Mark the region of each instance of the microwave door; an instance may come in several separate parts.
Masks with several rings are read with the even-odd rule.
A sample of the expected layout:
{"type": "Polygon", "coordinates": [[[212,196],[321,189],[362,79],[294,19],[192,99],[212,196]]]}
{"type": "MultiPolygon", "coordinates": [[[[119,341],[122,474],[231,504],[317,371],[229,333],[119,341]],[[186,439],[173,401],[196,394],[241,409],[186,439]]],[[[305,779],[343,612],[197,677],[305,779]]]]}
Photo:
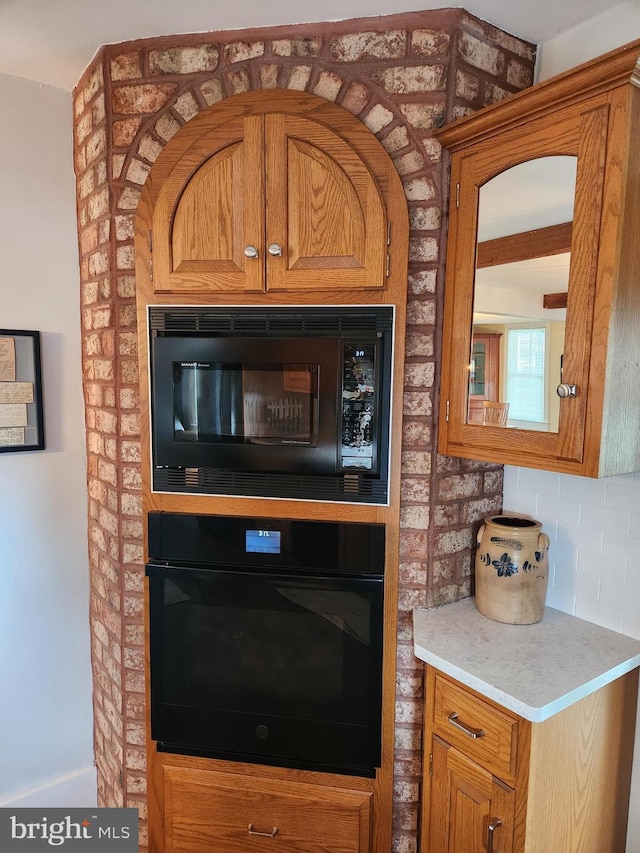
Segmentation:
{"type": "MultiPolygon", "coordinates": [[[[176,403],[176,431],[181,429],[185,432],[184,438],[196,441],[218,442],[236,438],[240,440],[244,437],[241,372],[238,366],[215,363],[201,363],[192,365],[176,365],[178,373],[174,375],[174,399],[176,403]]],[[[182,436],[176,435],[179,441],[182,436]]]]}

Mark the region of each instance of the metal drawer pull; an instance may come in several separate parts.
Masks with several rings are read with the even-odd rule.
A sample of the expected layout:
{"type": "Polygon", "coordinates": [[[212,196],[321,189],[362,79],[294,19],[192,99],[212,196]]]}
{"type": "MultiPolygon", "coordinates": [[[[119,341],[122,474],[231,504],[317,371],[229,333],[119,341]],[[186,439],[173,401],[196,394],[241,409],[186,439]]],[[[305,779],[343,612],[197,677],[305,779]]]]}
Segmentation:
{"type": "Polygon", "coordinates": [[[258,251],[256,247],[252,245],[247,245],[244,250],[244,253],[247,258],[253,259],[258,258],[258,251]]]}
{"type": "Polygon", "coordinates": [[[485,730],[470,727],[463,724],[458,721],[458,715],[456,712],[452,712],[448,717],[448,721],[455,727],[473,739],[477,739],[485,736],[485,730]]]}
{"type": "Polygon", "coordinates": [[[498,818],[491,818],[488,826],[487,839],[487,853],[498,853],[498,851],[494,851],[493,845],[494,835],[495,829],[502,825],[502,821],[498,818]]]}
{"type": "Polygon", "coordinates": [[[278,828],[274,827],[270,832],[263,832],[254,830],[252,823],[248,823],[248,834],[250,835],[274,838],[278,832],[278,828]]]}

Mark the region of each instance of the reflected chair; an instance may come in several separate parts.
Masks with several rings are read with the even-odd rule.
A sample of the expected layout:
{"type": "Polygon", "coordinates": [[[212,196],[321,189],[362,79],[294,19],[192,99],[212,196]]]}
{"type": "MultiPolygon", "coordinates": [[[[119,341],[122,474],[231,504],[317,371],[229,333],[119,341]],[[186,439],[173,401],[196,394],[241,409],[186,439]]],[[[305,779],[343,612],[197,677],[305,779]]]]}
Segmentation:
{"type": "Polygon", "coordinates": [[[506,426],[508,417],[509,403],[494,401],[488,401],[482,401],[482,423],[485,425],[506,426]]]}

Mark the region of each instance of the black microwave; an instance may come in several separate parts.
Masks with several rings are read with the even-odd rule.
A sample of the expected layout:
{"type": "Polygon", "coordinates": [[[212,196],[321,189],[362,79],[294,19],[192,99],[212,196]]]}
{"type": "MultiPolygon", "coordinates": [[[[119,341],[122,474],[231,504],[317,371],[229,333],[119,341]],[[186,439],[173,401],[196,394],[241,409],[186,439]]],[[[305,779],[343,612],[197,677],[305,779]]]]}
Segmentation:
{"type": "Polygon", "coordinates": [[[388,496],[389,425],[391,392],[393,307],[343,306],[329,308],[153,307],[149,308],[153,484],[155,490],[253,496],[386,503],[388,496]]]}

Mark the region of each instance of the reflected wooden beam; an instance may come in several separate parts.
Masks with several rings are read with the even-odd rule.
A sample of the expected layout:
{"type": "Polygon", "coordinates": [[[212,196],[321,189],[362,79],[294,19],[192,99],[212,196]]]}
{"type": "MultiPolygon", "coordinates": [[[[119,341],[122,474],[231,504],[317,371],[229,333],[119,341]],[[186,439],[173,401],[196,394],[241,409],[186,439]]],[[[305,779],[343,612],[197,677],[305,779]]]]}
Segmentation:
{"type": "Polygon", "coordinates": [[[560,292],[562,293],[544,294],[543,299],[543,308],[548,309],[567,308],[568,292],[560,292]]]}
{"type": "Polygon", "coordinates": [[[477,247],[477,269],[482,268],[555,255],[569,252],[571,247],[572,221],[542,228],[490,240],[479,243],[477,247]]]}

